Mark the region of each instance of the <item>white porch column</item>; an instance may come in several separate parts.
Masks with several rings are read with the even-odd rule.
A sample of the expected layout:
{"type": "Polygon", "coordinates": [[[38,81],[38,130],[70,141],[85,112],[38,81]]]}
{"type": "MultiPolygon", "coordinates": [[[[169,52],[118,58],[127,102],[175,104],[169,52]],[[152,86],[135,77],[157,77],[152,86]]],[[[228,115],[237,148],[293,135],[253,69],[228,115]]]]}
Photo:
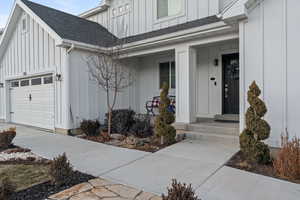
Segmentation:
{"type": "Polygon", "coordinates": [[[196,49],[186,45],[182,45],[175,48],[176,64],[176,124],[186,124],[190,123],[195,122],[196,118],[195,115],[196,111],[195,96],[196,98],[195,91],[196,93],[195,87],[196,65],[197,61],[196,56],[196,49]]]}

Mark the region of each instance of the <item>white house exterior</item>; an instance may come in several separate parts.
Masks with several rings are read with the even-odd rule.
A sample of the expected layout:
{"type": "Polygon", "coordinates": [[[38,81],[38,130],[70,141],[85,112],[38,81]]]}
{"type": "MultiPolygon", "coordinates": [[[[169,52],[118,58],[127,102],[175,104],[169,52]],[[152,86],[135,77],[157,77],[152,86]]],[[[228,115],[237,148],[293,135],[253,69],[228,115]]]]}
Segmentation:
{"type": "Polygon", "coordinates": [[[158,95],[161,81],[170,81],[170,94],[176,96],[176,123],[182,125],[196,122],[198,118],[212,118],[216,115],[231,114],[239,115],[241,130],[244,126],[244,114],[247,108],[247,88],[254,79],[262,90],[262,97],[266,102],[269,110],[266,119],[271,123],[272,131],[268,144],[279,147],[281,134],[287,130],[290,134],[299,136],[297,120],[300,116],[300,107],[297,102],[300,97],[300,87],[296,80],[300,69],[297,65],[297,48],[300,44],[299,33],[300,2],[293,0],[146,0],[103,0],[99,6],[82,14],[77,17],[24,0],[17,0],[3,34],[0,46],[0,119],[5,121],[24,124],[63,132],[78,127],[82,119],[98,119],[103,120],[106,110],[105,93],[90,79],[85,58],[94,53],[114,46],[115,41],[126,38],[127,43],[123,46],[125,65],[135,74],[135,81],[132,86],[119,94],[117,108],[132,108],[139,113],[145,113],[145,102],[158,95]]]}

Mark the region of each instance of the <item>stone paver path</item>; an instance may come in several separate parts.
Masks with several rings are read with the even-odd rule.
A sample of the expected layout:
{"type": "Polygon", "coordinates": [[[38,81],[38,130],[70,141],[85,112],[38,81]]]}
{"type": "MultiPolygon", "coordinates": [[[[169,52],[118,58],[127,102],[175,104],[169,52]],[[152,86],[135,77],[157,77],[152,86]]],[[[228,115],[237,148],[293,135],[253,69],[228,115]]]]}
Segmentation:
{"type": "Polygon", "coordinates": [[[51,196],[47,199],[52,200],[161,200],[161,197],[157,196],[157,195],[146,192],[141,191],[141,190],[108,181],[104,179],[97,178],[85,183],[80,184],[61,192],[51,196]]]}

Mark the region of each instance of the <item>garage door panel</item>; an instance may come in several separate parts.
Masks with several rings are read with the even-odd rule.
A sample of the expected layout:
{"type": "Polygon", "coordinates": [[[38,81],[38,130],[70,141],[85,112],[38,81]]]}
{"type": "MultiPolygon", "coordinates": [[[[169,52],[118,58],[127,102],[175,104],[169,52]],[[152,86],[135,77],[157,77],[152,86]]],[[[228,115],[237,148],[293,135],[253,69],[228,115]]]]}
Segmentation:
{"type": "Polygon", "coordinates": [[[51,84],[31,85],[23,87],[15,87],[11,89],[10,102],[11,100],[11,122],[17,123],[49,129],[54,129],[54,87],[53,83],[51,84]]]}

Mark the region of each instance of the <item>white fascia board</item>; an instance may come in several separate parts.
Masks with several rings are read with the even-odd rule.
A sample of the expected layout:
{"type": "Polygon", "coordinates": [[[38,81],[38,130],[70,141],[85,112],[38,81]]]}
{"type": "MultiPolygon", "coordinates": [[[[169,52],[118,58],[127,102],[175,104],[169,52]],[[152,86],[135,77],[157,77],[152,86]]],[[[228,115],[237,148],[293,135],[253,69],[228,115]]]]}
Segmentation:
{"type": "Polygon", "coordinates": [[[110,1],[108,0],[103,0],[101,4],[101,5],[98,6],[94,8],[84,12],[78,15],[80,16],[78,17],[87,18],[94,15],[107,10],[110,6],[110,1]]]}
{"type": "Polygon", "coordinates": [[[230,20],[246,18],[247,17],[247,13],[245,5],[248,1],[249,0],[237,0],[236,2],[222,12],[219,16],[220,18],[221,16],[223,20],[230,20]]]}
{"type": "Polygon", "coordinates": [[[264,1],[262,0],[248,0],[245,4],[245,6],[248,12],[250,12],[262,2],[264,1]]]}

